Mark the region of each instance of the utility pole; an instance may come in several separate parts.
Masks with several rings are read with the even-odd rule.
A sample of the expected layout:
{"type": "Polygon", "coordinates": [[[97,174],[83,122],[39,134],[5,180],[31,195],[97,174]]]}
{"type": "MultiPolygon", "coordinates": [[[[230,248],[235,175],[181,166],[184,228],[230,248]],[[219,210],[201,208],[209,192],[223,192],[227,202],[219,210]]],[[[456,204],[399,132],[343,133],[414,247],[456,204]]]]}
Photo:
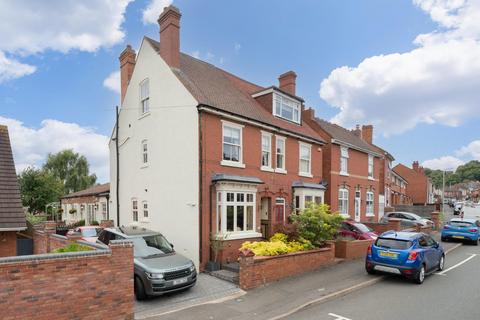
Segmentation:
{"type": "Polygon", "coordinates": [[[445,171],[446,169],[443,170],[443,174],[442,185],[443,183],[442,190],[442,213],[445,214],[445,209],[444,211],[445,207],[445,171]]]}
{"type": "Polygon", "coordinates": [[[119,113],[118,106],[116,106],[116,120],[115,129],[116,133],[115,135],[116,157],[116,200],[117,222],[117,226],[120,227],[120,213],[119,188],[119,182],[120,178],[119,173],[120,173],[119,166],[119,132],[118,134],[119,128],[119,113]]]}

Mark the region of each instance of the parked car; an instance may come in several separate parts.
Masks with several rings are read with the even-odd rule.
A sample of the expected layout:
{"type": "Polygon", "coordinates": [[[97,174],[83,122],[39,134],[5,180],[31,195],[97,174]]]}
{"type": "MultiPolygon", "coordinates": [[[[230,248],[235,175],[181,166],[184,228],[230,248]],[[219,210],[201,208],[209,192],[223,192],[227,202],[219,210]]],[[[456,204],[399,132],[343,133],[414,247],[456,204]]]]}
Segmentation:
{"type": "Polygon", "coordinates": [[[140,227],[131,226],[129,227],[105,228],[99,235],[98,241],[107,245],[113,240],[128,240],[133,242],[134,250],[134,284],[136,299],[141,300],[145,299],[149,296],[156,296],[171,292],[188,289],[195,285],[197,278],[197,273],[194,263],[189,259],[176,252],[173,247],[162,234],[140,227]]]}
{"type": "Polygon", "coordinates": [[[82,226],[68,231],[67,235],[69,235],[80,234],[82,238],[81,237],[82,240],[95,243],[102,228],[98,226],[82,226]]]}
{"type": "Polygon", "coordinates": [[[401,222],[402,226],[411,227],[418,225],[425,226],[423,227],[429,226],[433,226],[433,222],[431,220],[427,219],[421,217],[416,214],[408,212],[391,212],[387,213],[382,217],[381,222],[387,223],[390,218],[396,218],[401,220],[401,222]]]}
{"type": "Polygon", "coordinates": [[[463,202],[456,202],[454,206],[454,215],[460,215],[463,210],[463,202]]]}
{"type": "Polygon", "coordinates": [[[454,239],[471,241],[474,245],[478,245],[478,243],[480,236],[480,221],[475,219],[468,219],[452,218],[448,223],[444,225],[441,235],[441,240],[446,241],[450,239],[454,239]]]}
{"type": "Polygon", "coordinates": [[[380,235],[375,242],[375,243],[368,247],[365,266],[367,273],[372,274],[379,272],[384,272],[401,275],[414,280],[418,284],[423,283],[426,275],[443,269],[445,260],[445,254],[441,245],[430,236],[425,233],[388,231],[380,235]]]}
{"type": "Polygon", "coordinates": [[[349,237],[353,238],[357,240],[375,240],[378,236],[372,229],[365,225],[359,222],[352,220],[343,221],[339,230],[338,231],[338,235],[342,237],[349,237]]]}

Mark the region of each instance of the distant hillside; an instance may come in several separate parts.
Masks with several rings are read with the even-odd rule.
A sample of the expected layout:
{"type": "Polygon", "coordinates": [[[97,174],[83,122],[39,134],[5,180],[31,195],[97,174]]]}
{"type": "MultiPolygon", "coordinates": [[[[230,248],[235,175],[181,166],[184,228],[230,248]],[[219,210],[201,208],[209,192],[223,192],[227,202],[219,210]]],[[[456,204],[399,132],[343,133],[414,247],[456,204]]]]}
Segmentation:
{"type": "MultiPolygon", "coordinates": [[[[446,186],[464,182],[475,181],[480,181],[480,161],[473,160],[463,165],[458,167],[455,172],[446,172],[445,177],[445,182],[446,186]]],[[[442,182],[443,170],[433,170],[425,167],[425,174],[431,178],[433,183],[436,188],[442,188],[442,182]]]]}

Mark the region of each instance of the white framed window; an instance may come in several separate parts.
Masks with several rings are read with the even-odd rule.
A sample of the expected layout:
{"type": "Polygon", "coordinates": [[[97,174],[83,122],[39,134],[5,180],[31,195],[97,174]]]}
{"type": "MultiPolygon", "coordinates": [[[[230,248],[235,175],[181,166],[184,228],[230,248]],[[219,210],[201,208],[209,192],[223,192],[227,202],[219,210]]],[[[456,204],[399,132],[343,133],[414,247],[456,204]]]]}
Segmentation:
{"type": "Polygon", "coordinates": [[[141,114],[145,114],[149,112],[150,111],[149,98],[149,79],[147,78],[140,83],[140,100],[141,110],[141,114]]]}
{"type": "Polygon", "coordinates": [[[286,139],[283,137],[278,137],[277,135],[276,140],[276,171],[279,172],[285,172],[286,167],[285,162],[286,156],[285,158],[286,143],[286,139]]]}
{"type": "Polygon", "coordinates": [[[134,222],[138,222],[138,200],[136,199],[132,199],[132,219],[134,222]]]}
{"type": "Polygon", "coordinates": [[[143,215],[143,219],[148,219],[149,217],[148,203],[147,201],[143,201],[142,204],[143,215]]]}
{"type": "Polygon", "coordinates": [[[296,188],[294,192],[294,203],[295,209],[302,210],[308,207],[311,203],[320,204],[324,203],[324,190],[318,189],[300,188],[296,188]]]}
{"type": "Polygon", "coordinates": [[[373,179],[374,175],[374,159],[373,155],[368,155],[368,178],[373,179]]]}
{"type": "Polygon", "coordinates": [[[107,218],[107,202],[102,202],[101,204],[102,216],[103,220],[106,220],[107,218]]]}
{"type": "Polygon", "coordinates": [[[220,233],[250,233],[255,232],[256,222],[256,192],[244,191],[225,190],[217,192],[217,225],[220,233]]]}
{"type": "Polygon", "coordinates": [[[243,126],[242,126],[227,122],[223,122],[222,145],[222,164],[227,165],[240,167],[244,167],[243,163],[242,152],[242,132],[243,126]]]}
{"type": "Polygon", "coordinates": [[[273,105],[274,103],[273,109],[274,115],[282,118],[296,123],[300,123],[300,103],[284,95],[278,93],[274,93],[273,105]]]}
{"type": "Polygon", "coordinates": [[[340,167],[340,174],[344,175],[348,175],[348,160],[349,156],[348,149],[347,147],[341,147],[340,167]]]}
{"type": "Polygon", "coordinates": [[[272,164],[272,159],[271,144],[272,136],[271,134],[266,132],[262,132],[261,139],[262,156],[261,161],[261,165],[262,169],[264,169],[271,170],[272,164]]]}
{"type": "Polygon", "coordinates": [[[366,215],[369,216],[373,216],[374,214],[374,193],[370,191],[366,192],[366,215]]]}
{"type": "Polygon", "coordinates": [[[349,216],[349,193],[348,189],[342,188],[339,189],[338,204],[338,209],[339,213],[343,216],[349,216]]]}
{"type": "Polygon", "coordinates": [[[143,140],[141,144],[142,160],[142,164],[144,165],[148,165],[148,160],[149,162],[148,155],[148,144],[147,140],[143,140]]]}
{"type": "Polygon", "coordinates": [[[311,145],[303,143],[300,143],[299,148],[299,175],[304,176],[311,177],[311,145]]]}

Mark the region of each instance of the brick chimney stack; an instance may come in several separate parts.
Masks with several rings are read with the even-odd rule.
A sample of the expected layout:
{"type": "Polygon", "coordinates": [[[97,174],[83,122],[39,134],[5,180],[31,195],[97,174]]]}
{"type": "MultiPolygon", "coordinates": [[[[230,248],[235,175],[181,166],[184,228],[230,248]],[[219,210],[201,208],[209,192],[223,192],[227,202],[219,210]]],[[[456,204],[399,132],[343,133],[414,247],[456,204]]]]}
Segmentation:
{"type": "Polygon", "coordinates": [[[363,140],[370,144],[372,144],[373,138],[373,125],[363,125],[361,131],[361,135],[363,140]]]}
{"type": "Polygon", "coordinates": [[[136,52],[132,49],[131,45],[127,45],[127,46],[122,52],[119,57],[120,67],[121,94],[121,103],[123,103],[127,88],[133,73],[135,65],[136,59],[136,52]]]}
{"type": "Polygon", "coordinates": [[[296,95],[296,80],[297,74],[293,71],[289,71],[279,76],[278,81],[279,79],[279,88],[284,91],[292,95],[296,95]]]}
{"type": "Polygon", "coordinates": [[[419,166],[419,162],[417,161],[413,161],[412,165],[412,169],[417,172],[419,172],[423,169],[419,166]]]}
{"type": "Polygon", "coordinates": [[[360,128],[360,125],[357,124],[355,129],[352,130],[352,133],[358,137],[362,138],[361,137],[362,131],[360,128]]]}
{"type": "Polygon", "coordinates": [[[181,14],[178,8],[172,5],[164,8],[163,12],[160,15],[158,21],[160,28],[160,54],[165,61],[170,67],[175,68],[180,68],[180,24],[181,14]]]}

